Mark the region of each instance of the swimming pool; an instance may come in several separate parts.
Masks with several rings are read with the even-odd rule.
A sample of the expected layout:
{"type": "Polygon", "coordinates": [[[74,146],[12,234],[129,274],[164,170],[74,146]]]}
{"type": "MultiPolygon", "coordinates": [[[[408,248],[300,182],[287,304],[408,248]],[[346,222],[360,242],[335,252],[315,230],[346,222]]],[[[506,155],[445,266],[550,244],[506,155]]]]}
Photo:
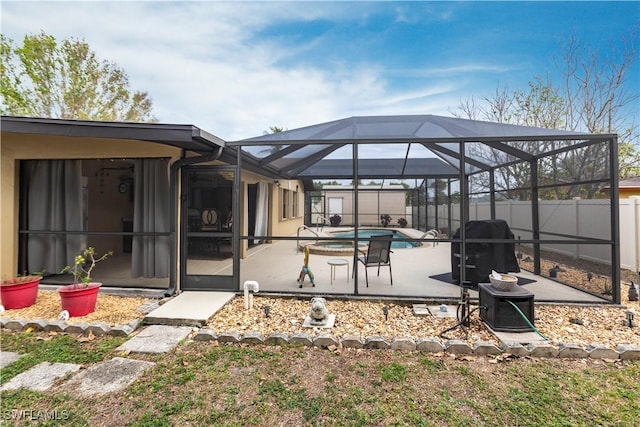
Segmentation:
{"type": "MultiPolygon", "coordinates": [[[[353,255],[353,241],[341,240],[343,241],[322,241],[307,245],[311,254],[339,256],[342,255],[353,255]]],[[[359,229],[359,239],[366,239],[372,236],[387,235],[393,235],[395,239],[400,239],[409,238],[411,237],[399,231],[391,229],[374,229],[369,228],[365,229],[359,229]]],[[[403,241],[393,241],[391,247],[394,248],[413,248],[423,245],[419,242],[403,241]]],[[[331,235],[338,238],[354,238],[354,230],[334,232],[331,235]]],[[[359,250],[366,250],[369,241],[363,240],[359,240],[358,244],[359,250]]]]}
{"type": "MultiPolygon", "coordinates": [[[[358,239],[369,238],[373,236],[388,235],[392,235],[394,239],[407,239],[411,237],[399,231],[386,228],[381,229],[358,229],[358,239]]],[[[391,248],[414,248],[422,245],[420,242],[406,241],[392,241],[391,248]]],[[[352,238],[356,235],[354,229],[349,231],[344,231],[331,233],[333,236],[341,238],[352,238]]],[[[350,242],[342,242],[350,247],[352,246],[350,242]]]]}

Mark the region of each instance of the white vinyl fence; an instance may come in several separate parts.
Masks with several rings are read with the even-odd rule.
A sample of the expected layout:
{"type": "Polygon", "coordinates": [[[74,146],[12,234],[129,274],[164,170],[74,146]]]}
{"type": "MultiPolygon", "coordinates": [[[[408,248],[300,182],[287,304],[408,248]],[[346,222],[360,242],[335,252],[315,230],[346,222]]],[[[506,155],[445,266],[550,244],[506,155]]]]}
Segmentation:
{"type": "Polygon", "coordinates": [[[620,200],[620,239],[621,267],[636,272],[640,271],[640,196],[633,196],[629,198],[620,200]]]}
{"type": "MultiPolygon", "coordinates": [[[[548,201],[539,201],[540,239],[565,240],[555,234],[569,235],[610,240],[610,200],[591,199],[587,200],[576,200],[548,201]]],[[[621,268],[640,272],[640,197],[634,196],[619,200],[620,256],[621,268]]],[[[496,218],[505,220],[517,238],[532,239],[532,223],[530,202],[524,201],[496,202],[496,218]]],[[[611,260],[610,246],[597,244],[541,244],[541,249],[569,255],[577,258],[610,264],[611,260]]],[[[490,202],[470,203],[470,220],[490,219],[490,202]]],[[[441,204],[438,208],[438,228],[445,228],[448,223],[448,207],[441,204]]],[[[452,214],[450,236],[460,227],[459,205],[453,205],[451,210],[452,214]]],[[[427,219],[428,229],[436,226],[435,206],[428,206],[427,219]]],[[[422,208],[419,215],[424,215],[422,208]]]]}

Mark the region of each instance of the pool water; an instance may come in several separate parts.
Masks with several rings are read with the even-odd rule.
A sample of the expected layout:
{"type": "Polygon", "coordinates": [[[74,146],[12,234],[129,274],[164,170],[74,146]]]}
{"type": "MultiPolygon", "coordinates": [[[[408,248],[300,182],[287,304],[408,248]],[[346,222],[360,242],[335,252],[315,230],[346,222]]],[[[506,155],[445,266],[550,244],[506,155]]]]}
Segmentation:
{"type": "MultiPolygon", "coordinates": [[[[358,238],[369,238],[373,236],[388,235],[393,235],[393,239],[401,239],[410,238],[410,236],[396,230],[384,229],[360,229],[358,232],[358,238]]],[[[420,242],[400,241],[392,241],[391,248],[414,248],[420,246],[420,242]]],[[[355,235],[355,230],[350,230],[352,231],[337,232],[332,233],[333,236],[343,238],[353,238],[355,235]]],[[[334,242],[322,246],[336,245],[340,246],[330,246],[338,248],[352,247],[351,242],[334,242]]]]}

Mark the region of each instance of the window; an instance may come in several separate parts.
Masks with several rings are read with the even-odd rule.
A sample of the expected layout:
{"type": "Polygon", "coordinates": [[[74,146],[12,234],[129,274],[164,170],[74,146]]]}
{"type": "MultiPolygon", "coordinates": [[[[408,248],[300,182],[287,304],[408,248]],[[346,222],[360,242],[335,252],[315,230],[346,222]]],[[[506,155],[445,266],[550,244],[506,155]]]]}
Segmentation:
{"type": "Polygon", "coordinates": [[[289,211],[288,207],[289,207],[290,194],[290,190],[284,189],[282,189],[281,196],[281,215],[280,215],[282,219],[288,219],[289,217],[289,211]]]}
{"type": "Polygon", "coordinates": [[[299,192],[295,191],[296,192],[292,192],[292,217],[296,218],[300,216],[299,213],[299,192]]]}
{"type": "Polygon", "coordinates": [[[289,219],[296,218],[300,216],[299,202],[300,194],[298,191],[294,191],[286,189],[281,189],[281,211],[280,213],[281,219],[289,219]]]}

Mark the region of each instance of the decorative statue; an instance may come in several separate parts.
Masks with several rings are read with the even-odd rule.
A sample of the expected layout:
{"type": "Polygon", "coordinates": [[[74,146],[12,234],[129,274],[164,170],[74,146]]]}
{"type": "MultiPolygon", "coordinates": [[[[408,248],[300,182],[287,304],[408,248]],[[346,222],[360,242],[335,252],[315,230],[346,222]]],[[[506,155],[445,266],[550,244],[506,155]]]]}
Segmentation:
{"type": "Polygon", "coordinates": [[[325,298],[319,297],[313,297],[311,300],[311,305],[310,310],[308,315],[311,320],[311,324],[320,326],[325,325],[328,319],[329,314],[326,306],[326,302],[325,298]]]}
{"type": "Polygon", "coordinates": [[[638,301],[639,297],[638,291],[633,281],[632,280],[628,294],[628,297],[629,301],[638,301]]]}
{"type": "Polygon", "coordinates": [[[299,276],[297,280],[299,284],[299,288],[302,288],[304,283],[305,277],[307,275],[309,276],[312,286],[315,287],[314,276],[312,272],[309,267],[309,248],[305,246],[304,251],[304,263],[299,276]]]}

